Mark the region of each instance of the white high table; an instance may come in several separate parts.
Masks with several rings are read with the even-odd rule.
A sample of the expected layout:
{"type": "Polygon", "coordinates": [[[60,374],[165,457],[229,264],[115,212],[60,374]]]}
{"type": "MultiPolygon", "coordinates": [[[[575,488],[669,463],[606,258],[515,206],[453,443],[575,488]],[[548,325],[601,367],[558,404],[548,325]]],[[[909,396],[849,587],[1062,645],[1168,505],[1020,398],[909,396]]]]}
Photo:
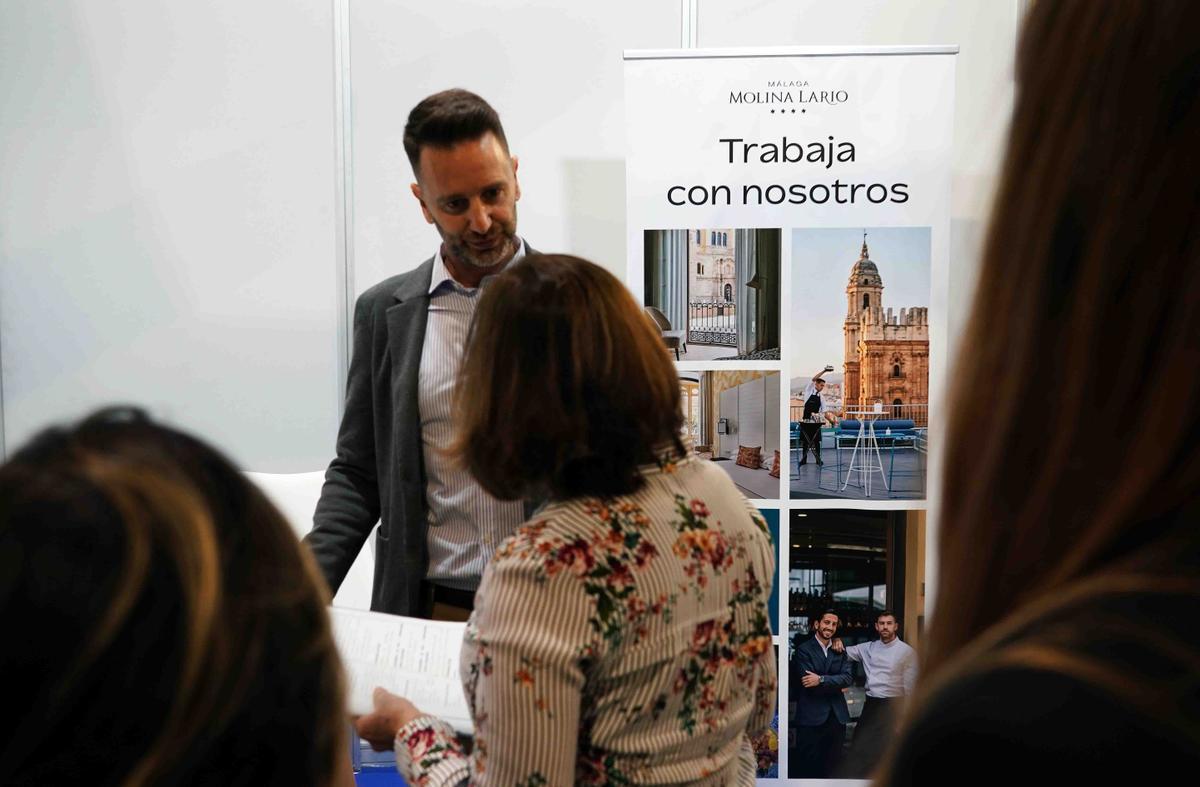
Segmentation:
{"type": "Polygon", "coordinates": [[[846,416],[857,418],[859,422],[859,430],[852,451],[844,482],[840,491],[845,491],[853,474],[857,472],[862,476],[865,497],[871,497],[871,476],[876,469],[880,474],[884,488],[889,491],[887,476],[882,465],[882,458],[874,427],[875,421],[886,413],[882,409],[848,409],[844,411],[846,416]]]}

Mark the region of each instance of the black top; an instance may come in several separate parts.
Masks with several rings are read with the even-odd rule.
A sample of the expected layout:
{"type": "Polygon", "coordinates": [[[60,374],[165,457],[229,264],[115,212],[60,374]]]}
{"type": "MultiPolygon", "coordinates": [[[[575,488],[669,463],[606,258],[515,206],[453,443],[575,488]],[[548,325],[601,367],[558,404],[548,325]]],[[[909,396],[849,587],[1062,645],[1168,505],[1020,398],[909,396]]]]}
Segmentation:
{"type": "Polygon", "coordinates": [[[1078,784],[1136,787],[1168,779],[1191,783],[1200,767],[1200,751],[1148,714],[1139,712],[1094,687],[1059,674],[1019,669],[1004,669],[977,675],[950,686],[919,714],[901,738],[888,785],[926,785],[959,784],[981,785],[1078,784]]]}
{"type": "Polygon", "coordinates": [[[821,398],[818,393],[814,393],[806,400],[803,410],[803,419],[807,420],[808,419],[819,411],[821,404],[821,398]]]}
{"type": "Polygon", "coordinates": [[[1024,666],[999,666],[966,673],[936,692],[900,733],[887,785],[985,785],[1074,784],[1131,787],[1159,783],[1194,783],[1200,770],[1200,666],[1194,597],[1130,595],[1061,610],[1006,643],[1053,645],[1082,657],[1107,677],[1096,681],[1069,673],[1024,666]]]}

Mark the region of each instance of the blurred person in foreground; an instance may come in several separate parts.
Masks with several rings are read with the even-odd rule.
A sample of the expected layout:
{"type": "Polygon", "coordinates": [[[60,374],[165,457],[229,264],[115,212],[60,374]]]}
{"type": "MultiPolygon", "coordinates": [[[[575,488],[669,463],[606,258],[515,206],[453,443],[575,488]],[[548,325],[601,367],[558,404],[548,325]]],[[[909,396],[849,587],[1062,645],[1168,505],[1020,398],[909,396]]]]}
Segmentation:
{"type": "Polygon", "coordinates": [[[971,325],[962,341],[951,410],[939,531],[939,590],[922,656],[926,668],[904,732],[879,782],[900,785],[964,781],[977,785],[1036,783],[1148,784],[1174,780],[1200,766],[1200,632],[1192,618],[1200,602],[1200,101],[1200,4],[1183,0],[1140,3],[1042,0],[1031,5],[1018,54],[1016,103],[1005,171],[990,229],[971,325]],[[1030,420],[1028,381],[1038,380],[1037,419],[1030,420]]]}
{"type": "Polygon", "coordinates": [[[328,602],[318,570],[281,515],[226,459],[193,437],[154,424],[136,409],[99,411],[75,427],[47,429],[14,454],[0,470],[0,614],[7,639],[0,656],[0,785],[313,785],[353,784],[346,735],[342,677],[325,608],[328,602]]]}
{"type": "Polygon", "coordinates": [[[766,523],[718,467],[698,459],[680,437],[682,422],[677,374],[664,346],[629,292],[603,268],[575,257],[532,255],[497,276],[479,303],[458,388],[455,453],[484,488],[501,500],[544,499],[550,501],[500,547],[484,574],[464,640],[461,671],[475,726],[472,753],[464,756],[449,726],[380,689],[376,693],[377,713],[359,719],[359,734],[379,746],[395,747],[399,769],[410,784],[550,785],[606,783],[754,784],[757,761],[749,736],[766,732],[775,708],[776,674],[767,604],[776,567],[766,523]]]}

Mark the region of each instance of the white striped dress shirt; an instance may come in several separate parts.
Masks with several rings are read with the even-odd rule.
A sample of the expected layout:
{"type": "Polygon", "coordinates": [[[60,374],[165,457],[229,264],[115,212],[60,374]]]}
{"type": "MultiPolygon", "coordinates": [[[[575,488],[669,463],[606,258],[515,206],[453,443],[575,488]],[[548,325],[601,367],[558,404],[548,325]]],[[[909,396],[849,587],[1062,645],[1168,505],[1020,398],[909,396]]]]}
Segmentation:
{"type": "MultiPolygon", "coordinates": [[[[465,288],[448,273],[440,248],[434,258],[427,322],[419,373],[419,402],[428,512],[427,542],[429,559],[426,578],[433,583],[469,591],[477,588],[484,568],[500,543],[515,531],[524,519],[523,502],[500,502],[484,491],[466,470],[459,468],[443,453],[453,440],[452,401],[472,319],[478,300],[491,277],[485,278],[478,289],[465,288]]],[[[522,241],[510,265],[524,257],[525,249],[522,241]]]]}
{"type": "Polygon", "coordinates": [[[896,637],[889,645],[877,640],[846,647],[845,652],[850,659],[863,664],[866,675],[866,693],[868,697],[883,698],[909,697],[914,691],[917,672],[916,652],[908,645],[896,637]]]}

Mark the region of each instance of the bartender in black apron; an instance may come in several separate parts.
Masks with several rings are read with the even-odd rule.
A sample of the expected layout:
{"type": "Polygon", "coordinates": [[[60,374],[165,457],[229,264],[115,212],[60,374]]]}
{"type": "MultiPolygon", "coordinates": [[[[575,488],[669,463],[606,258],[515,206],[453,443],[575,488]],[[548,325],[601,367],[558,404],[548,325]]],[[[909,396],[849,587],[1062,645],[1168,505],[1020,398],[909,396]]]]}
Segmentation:
{"type": "Polygon", "coordinates": [[[812,452],[817,465],[822,465],[821,452],[821,429],[823,424],[821,392],[825,386],[825,382],[822,378],[823,374],[832,370],[833,366],[826,366],[824,370],[815,375],[805,390],[806,398],[803,406],[802,419],[800,425],[800,438],[801,456],[798,464],[802,466],[807,464],[808,452],[812,452]]]}

